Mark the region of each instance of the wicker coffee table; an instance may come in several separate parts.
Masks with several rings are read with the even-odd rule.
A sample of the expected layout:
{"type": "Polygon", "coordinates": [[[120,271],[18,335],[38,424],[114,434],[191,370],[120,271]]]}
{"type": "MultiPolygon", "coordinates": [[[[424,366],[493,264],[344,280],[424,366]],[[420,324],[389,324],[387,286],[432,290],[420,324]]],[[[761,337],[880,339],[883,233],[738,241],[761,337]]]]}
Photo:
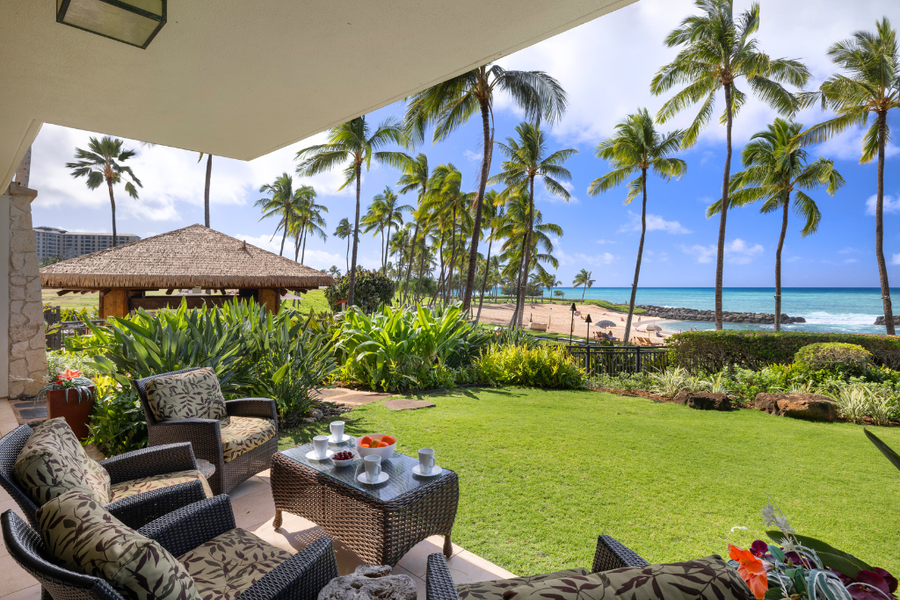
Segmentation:
{"type": "Polygon", "coordinates": [[[282,525],[282,510],[306,518],[322,527],[330,536],[343,542],[368,564],[395,566],[404,554],[430,535],[443,535],[445,539],[443,553],[449,557],[452,551],[450,537],[458,506],[459,492],[458,475],[444,468],[439,476],[423,477],[412,474],[412,468],[418,464],[417,460],[396,452],[381,465],[390,478],[387,482],[377,485],[366,485],[357,481],[356,476],[364,470],[352,437],[349,444],[329,445],[330,450],[352,449],[357,456],[351,465],[338,468],[329,460],[308,460],[305,455],[313,449],[310,443],[274,454],[271,470],[271,485],[276,512],[273,526],[277,529],[282,525]]]}

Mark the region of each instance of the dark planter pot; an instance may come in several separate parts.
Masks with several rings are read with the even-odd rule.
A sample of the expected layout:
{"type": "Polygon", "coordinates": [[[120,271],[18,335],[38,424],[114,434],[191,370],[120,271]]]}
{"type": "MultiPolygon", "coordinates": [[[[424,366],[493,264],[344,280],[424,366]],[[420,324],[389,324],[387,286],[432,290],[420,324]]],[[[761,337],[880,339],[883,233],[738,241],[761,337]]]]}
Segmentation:
{"type": "Polygon", "coordinates": [[[88,437],[89,433],[87,426],[94,403],[95,390],[93,386],[89,386],[86,390],[82,389],[80,404],[77,389],[69,389],[47,390],[46,395],[48,418],[64,417],[67,423],[79,439],[83,440],[88,437]]]}

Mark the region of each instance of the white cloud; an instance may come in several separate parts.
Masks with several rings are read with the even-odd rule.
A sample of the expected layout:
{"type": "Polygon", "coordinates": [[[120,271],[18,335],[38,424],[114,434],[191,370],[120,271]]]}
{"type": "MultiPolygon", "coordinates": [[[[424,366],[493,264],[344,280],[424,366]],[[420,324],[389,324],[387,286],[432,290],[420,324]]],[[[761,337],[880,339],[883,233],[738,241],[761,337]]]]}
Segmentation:
{"type": "MultiPolygon", "coordinates": [[[[725,258],[727,263],[734,264],[747,264],[751,262],[754,257],[763,253],[764,247],[759,244],[751,244],[746,242],[740,238],[737,238],[732,241],[725,244],[725,258]]],[[[698,263],[704,264],[713,262],[717,254],[717,249],[715,245],[704,246],[697,244],[690,246],[683,244],[678,246],[682,252],[695,258],[698,263]]]]}
{"type": "MultiPolygon", "coordinates": [[[[346,259],[344,254],[332,253],[319,249],[313,249],[307,244],[304,261],[307,266],[321,270],[326,270],[333,265],[337,265],[342,271],[346,270],[346,259]]],[[[240,233],[232,236],[238,239],[247,241],[248,243],[278,255],[281,244],[281,236],[262,235],[258,236],[245,235],[240,233]]],[[[365,268],[370,269],[381,267],[378,257],[370,258],[360,253],[358,257],[358,263],[365,268]]],[[[289,238],[285,243],[283,256],[293,260],[295,247],[293,243],[289,238]]]]}
{"type": "Polygon", "coordinates": [[[570,194],[574,189],[574,185],[570,182],[564,181],[560,181],[560,185],[570,193],[568,201],[567,200],[549,192],[543,185],[536,184],[536,189],[535,194],[537,202],[545,202],[554,204],[573,205],[580,205],[580,201],[576,196],[570,194]]]}
{"type": "Polygon", "coordinates": [[[839,253],[838,254],[846,255],[847,254],[860,254],[863,252],[860,250],[856,249],[852,247],[847,247],[837,252],[839,253]]]}
{"type": "MultiPolygon", "coordinates": [[[[900,212],[900,196],[895,197],[886,194],[883,199],[883,213],[888,214],[900,212]]],[[[877,201],[877,195],[872,195],[866,202],[866,215],[875,216],[877,201]]]]}
{"type": "Polygon", "coordinates": [[[900,265],[900,254],[893,254],[892,257],[891,261],[891,265],[900,265]]]}
{"type": "Polygon", "coordinates": [[[469,150],[464,150],[463,154],[465,158],[471,161],[481,161],[483,157],[483,153],[479,152],[477,153],[473,151],[469,150]]]}
{"type": "MultiPolygon", "coordinates": [[[[648,213],[646,218],[648,231],[655,231],[660,230],[665,231],[670,234],[689,234],[691,231],[682,226],[678,221],[667,221],[661,216],[648,213]]],[[[621,232],[641,232],[641,215],[628,210],[629,219],[629,223],[622,226],[619,230],[621,232]]]]}
{"type": "Polygon", "coordinates": [[[600,240],[596,240],[596,243],[603,245],[608,244],[616,244],[619,242],[609,240],[601,239],[600,240]]]}
{"type": "Polygon", "coordinates": [[[609,252],[598,254],[590,255],[582,253],[568,254],[562,248],[561,243],[559,238],[555,237],[551,239],[554,247],[553,254],[558,260],[561,266],[577,265],[598,266],[609,265],[617,261],[617,257],[609,252]]]}
{"type": "Polygon", "coordinates": [[[785,262],[789,262],[792,263],[806,260],[802,257],[800,256],[792,256],[788,258],[787,258],[785,262]]]}

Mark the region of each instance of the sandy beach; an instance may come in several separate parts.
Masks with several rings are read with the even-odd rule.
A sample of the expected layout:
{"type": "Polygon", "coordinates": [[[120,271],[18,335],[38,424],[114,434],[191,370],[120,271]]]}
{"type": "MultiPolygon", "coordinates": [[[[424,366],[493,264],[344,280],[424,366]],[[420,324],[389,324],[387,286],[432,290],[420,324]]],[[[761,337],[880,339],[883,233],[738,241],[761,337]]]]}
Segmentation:
{"type": "MultiPolygon", "coordinates": [[[[596,339],[595,332],[602,331],[613,334],[617,339],[622,340],[624,335],[626,314],[610,311],[597,306],[580,304],[576,301],[577,313],[574,322],[574,336],[584,338],[588,327],[584,320],[589,313],[592,323],[589,327],[591,339],[596,339]],[[593,324],[603,320],[613,321],[617,326],[610,328],[599,328],[593,324]]],[[[547,332],[569,335],[572,316],[570,308],[572,304],[547,304],[534,303],[526,305],[524,323],[527,329],[530,322],[541,323],[550,323],[547,332]]],[[[481,322],[502,325],[508,325],[513,313],[514,304],[486,304],[482,307],[481,322]]],[[[646,325],[663,320],[659,318],[640,315],[635,315],[632,324],[632,336],[648,337],[656,344],[662,345],[663,338],[678,332],[664,330],[660,332],[662,337],[657,337],[655,332],[646,332],[646,325]]]]}

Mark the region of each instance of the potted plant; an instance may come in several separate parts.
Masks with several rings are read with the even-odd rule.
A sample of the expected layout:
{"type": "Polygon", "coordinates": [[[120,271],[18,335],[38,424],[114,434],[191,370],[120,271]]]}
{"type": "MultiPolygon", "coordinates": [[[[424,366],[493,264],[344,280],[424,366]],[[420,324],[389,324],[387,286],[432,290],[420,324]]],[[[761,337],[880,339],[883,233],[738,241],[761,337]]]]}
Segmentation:
{"type": "Polygon", "coordinates": [[[68,369],[57,372],[57,379],[46,386],[38,393],[38,398],[46,398],[48,418],[64,417],[66,421],[78,438],[82,440],[88,437],[89,433],[87,426],[94,402],[94,386],[91,379],[84,377],[81,371],[68,369]]]}

